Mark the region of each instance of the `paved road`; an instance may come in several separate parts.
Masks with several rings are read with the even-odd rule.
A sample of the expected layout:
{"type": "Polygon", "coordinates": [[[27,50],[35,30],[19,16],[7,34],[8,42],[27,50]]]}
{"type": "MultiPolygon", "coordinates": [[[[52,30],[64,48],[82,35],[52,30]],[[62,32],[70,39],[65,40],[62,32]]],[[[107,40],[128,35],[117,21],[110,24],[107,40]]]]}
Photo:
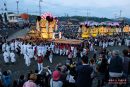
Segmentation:
{"type": "Polygon", "coordinates": [[[25,36],[29,30],[30,29],[21,29],[23,30],[18,30],[20,31],[13,33],[15,34],[10,35],[8,39],[6,40],[9,41],[13,39],[15,39],[19,37],[25,36]]]}

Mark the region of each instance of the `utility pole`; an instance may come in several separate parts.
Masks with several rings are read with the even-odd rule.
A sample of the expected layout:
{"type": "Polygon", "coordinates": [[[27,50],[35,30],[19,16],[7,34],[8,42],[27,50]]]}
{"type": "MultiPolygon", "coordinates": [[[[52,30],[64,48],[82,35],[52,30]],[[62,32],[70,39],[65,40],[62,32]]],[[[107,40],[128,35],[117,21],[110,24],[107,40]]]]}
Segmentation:
{"type": "Polygon", "coordinates": [[[120,19],[122,15],[122,10],[120,10],[120,19]]]}
{"type": "Polygon", "coordinates": [[[4,12],[3,12],[5,23],[8,22],[8,18],[7,5],[5,1],[4,3],[4,12]]]}
{"type": "Polygon", "coordinates": [[[39,0],[39,14],[41,17],[41,4],[42,0],[39,0]]]}
{"type": "Polygon", "coordinates": [[[86,17],[87,25],[88,23],[88,19],[89,13],[89,9],[87,9],[86,17]]]}
{"type": "Polygon", "coordinates": [[[2,18],[2,22],[5,23],[4,12],[3,8],[1,8],[2,14],[1,12],[2,18]]]}
{"type": "Polygon", "coordinates": [[[19,0],[16,0],[17,6],[17,15],[19,15],[19,0]]]}

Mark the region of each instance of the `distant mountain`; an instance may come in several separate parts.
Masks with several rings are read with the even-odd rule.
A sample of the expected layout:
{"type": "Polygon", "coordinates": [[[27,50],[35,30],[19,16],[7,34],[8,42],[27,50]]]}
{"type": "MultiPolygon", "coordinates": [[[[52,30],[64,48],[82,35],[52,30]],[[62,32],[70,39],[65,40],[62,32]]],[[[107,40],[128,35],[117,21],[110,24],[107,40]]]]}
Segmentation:
{"type": "MultiPolygon", "coordinates": [[[[99,22],[112,21],[120,21],[124,20],[125,24],[130,24],[130,18],[123,17],[121,18],[114,19],[104,18],[96,17],[92,17],[78,16],[67,16],[69,17],[65,16],[61,16],[63,17],[57,17],[59,21],[69,21],[82,22],[87,21],[85,20],[99,22]]],[[[31,23],[32,22],[36,22],[36,20],[37,16],[35,15],[30,15],[29,19],[31,23]]]]}
{"type": "Polygon", "coordinates": [[[74,20],[78,20],[80,22],[86,21],[86,20],[90,21],[101,22],[110,21],[114,21],[112,19],[104,18],[95,17],[91,17],[79,16],[74,16],[68,17],[62,16],[64,17],[58,17],[59,21],[67,21],[73,19],[74,20]]]}

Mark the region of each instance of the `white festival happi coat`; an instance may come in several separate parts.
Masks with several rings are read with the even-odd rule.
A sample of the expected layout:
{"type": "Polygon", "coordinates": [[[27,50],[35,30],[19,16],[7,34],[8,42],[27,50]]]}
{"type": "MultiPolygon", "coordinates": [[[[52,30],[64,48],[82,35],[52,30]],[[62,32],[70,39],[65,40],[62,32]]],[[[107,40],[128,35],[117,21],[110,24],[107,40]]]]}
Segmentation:
{"type": "Polygon", "coordinates": [[[2,46],[2,52],[5,52],[6,48],[6,44],[5,42],[2,46]]]}
{"type": "Polygon", "coordinates": [[[15,50],[17,53],[18,49],[17,51],[18,45],[18,41],[16,39],[15,44],[15,50]]]}
{"type": "Polygon", "coordinates": [[[14,52],[11,52],[10,55],[11,61],[12,63],[16,62],[15,56],[14,52]]]}
{"type": "Polygon", "coordinates": [[[25,44],[23,44],[23,52],[22,50],[23,54],[26,54],[27,50],[27,45],[25,44]]]}
{"type": "Polygon", "coordinates": [[[24,54],[25,64],[28,66],[30,66],[31,61],[30,60],[29,56],[26,52],[26,54],[24,54]]]}
{"type": "Polygon", "coordinates": [[[6,51],[9,52],[10,52],[10,45],[7,44],[6,47],[6,51]]]}
{"type": "Polygon", "coordinates": [[[34,51],[32,47],[31,47],[27,49],[27,51],[29,58],[33,58],[34,56],[34,51]]]}
{"type": "Polygon", "coordinates": [[[8,63],[9,61],[9,52],[5,51],[3,54],[4,59],[5,63],[8,63]]]}
{"type": "Polygon", "coordinates": [[[52,64],[53,55],[53,51],[51,50],[49,57],[50,64],[51,62],[52,64]]]}
{"type": "Polygon", "coordinates": [[[20,48],[21,50],[20,49],[20,54],[23,54],[24,48],[24,44],[21,44],[20,48]]]}
{"type": "Polygon", "coordinates": [[[11,42],[10,47],[11,47],[11,51],[14,51],[15,49],[15,43],[13,42],[11,42]]]}

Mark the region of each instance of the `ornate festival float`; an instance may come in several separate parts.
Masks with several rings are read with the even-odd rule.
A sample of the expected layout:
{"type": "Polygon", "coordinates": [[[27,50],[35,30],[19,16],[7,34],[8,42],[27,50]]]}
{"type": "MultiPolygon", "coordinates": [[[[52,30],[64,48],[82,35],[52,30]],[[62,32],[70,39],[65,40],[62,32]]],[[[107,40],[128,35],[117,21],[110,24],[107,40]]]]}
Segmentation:
{"type": "Polygon", "coordinates": [[[39,38],[37,39],[55,39],[55,32],[57,29],[57,18],[54,18],[51,13],[45,13],[40,16],[37,16],[36,23],[36,27],[32,27],[32,29],[28,32],[28,36],[31,38],[35,39],[39,38]]]}
{"type": "Polygon", "coordinates": [[[128,25],[126,25],[122,27],[121,26],[119,22],[102,22],[100,23],[96,22],[93,22],[89,23],[81,23],[79,29],[79,30],[81,33],[81,37],[84,38],[95,37],[103,35],[112,35],[122,33],[122,32],[125,33],[129,34],[130,30],[130,26],[128,25]]]}
{"type": "Polygon", "coordinates": [[[53,16],[51,13],[45,13],[40,16],[37,16],[36,22],[36,26],[33,26],[29,32],[28,31],[26,38],[25,36],[26,41],[27,39],[31,41],[32,42],[36,42],[38,40],[42,41],[53,42],[59,44],[80,44],[84,41],[80,40],[76,40],[64,39],[62,37],[62,32],[57,32],[59,33],[55,32],[58,30],[58,19],[54,17],[53,16]],[[57,35],[58,35],[58,37],[54,37],[57,35]]]}

